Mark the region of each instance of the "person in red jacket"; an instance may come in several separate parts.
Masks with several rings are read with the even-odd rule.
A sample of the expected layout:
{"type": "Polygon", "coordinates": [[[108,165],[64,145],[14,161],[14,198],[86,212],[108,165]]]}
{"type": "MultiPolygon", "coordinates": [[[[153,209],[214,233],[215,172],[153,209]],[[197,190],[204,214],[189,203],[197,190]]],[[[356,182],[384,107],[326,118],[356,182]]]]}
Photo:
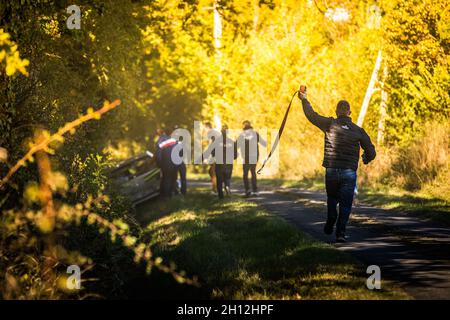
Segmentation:
{"type": "Polygon", "coordinates": [[[163,129],[158,129],[157,133],[159,137],[158,137],[155,148],[156,150],[156,162],[161,171],[160,194],[162,198],[170,198],[173,194],[175,190],[177,177],[178,167],[174,162],[172,158],[172,151],[178,141],[170,137],[166,133],[163,129]]]}

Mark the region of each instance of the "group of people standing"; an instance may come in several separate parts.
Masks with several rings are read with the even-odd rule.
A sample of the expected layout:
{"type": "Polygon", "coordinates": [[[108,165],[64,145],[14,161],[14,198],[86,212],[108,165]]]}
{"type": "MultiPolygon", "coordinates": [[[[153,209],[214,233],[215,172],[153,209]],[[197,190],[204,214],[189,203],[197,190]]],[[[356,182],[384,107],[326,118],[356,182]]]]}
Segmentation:
{"type": "Polygon", "coordinates": [[[224,198],[224,190],[227,195],[231,194],[230,185],[233,168],[233,160],[237,158],[239,151],[243,161],[243,179],[246,196],[257,195],[257,185],[256,166],[259,156],[259,144],[265,147],[267,143],[251,125],[250,121],[247,120],[243,122],[243,131],[235,141],[227,136],[228,126],[223,125],[220,132],[213,129],[210,122],[206,122],[204,126],[208,129],[207,137],[210,142],[209,146],[203,154],[203,158],[210,156],[209,163],[210,164],[209,173],[211,180],[213,192],[217,193],[219,198],[224,198]],[[251,174],[251,188],[250,190],[249,173],[251,174]]]}
{"type": "MultiPolygon", "coordinates": [[[[207,161],[209,165],[209,174],[211,178],[212,188],[213,192],[217,194],[220,199],[231,193],[231,180],[233,169],[233,162],[237,157],[239,151],[243,161],[243,179],[246,196],[257,195],[257,185],[256,166],[259,156],[259,144],[265,147],[267,143],[252,127],[250,121],[247,120],[243,122],[243,130],[235,141],[228,136],[228,127],[223,125],[220,131],[213,128],[210,122],[204,123],[208,145],[206,149],[203,153],[199,162],[207,161]],[[251,174],[251,185],[249,181],[249,174],[251,174]]],[[[162,172],[160,192],[162,197],[170,197],[175,193],[186,194],[187,187],[186,176],[186,166],[184,162],[179,163],[175,163],[171,157],[174,148],[181,142],[167,134],[164,130],[159,129],[157,133],[158,137],[156,144],[156,161],[162,172]],[[178,174],[180,183],[177,183],[178,174]]]]}

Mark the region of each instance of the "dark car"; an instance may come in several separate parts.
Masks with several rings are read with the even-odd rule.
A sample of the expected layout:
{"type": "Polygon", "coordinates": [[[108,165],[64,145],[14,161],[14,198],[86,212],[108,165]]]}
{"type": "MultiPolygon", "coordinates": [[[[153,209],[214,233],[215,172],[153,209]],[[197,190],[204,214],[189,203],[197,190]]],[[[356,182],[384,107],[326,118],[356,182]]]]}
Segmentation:
{"type": "Polygon", "coordinates": [[[151,152],[147,151],[146,152],[137,156],[131,158],[120,163],[111,169],[108,175],[111,180],[116,191],[130,199],[134,206],[138,204],[158,196],[160,192],[160,170],[157,166],[154,156],[151,152]]]}

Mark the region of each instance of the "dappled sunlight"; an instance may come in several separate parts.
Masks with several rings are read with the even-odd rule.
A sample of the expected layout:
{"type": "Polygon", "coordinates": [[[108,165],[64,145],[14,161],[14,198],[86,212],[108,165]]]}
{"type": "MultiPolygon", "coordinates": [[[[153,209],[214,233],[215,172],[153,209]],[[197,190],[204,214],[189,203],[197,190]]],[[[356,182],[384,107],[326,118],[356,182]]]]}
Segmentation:
{"type": "MultiPolygon", "coordinates": [[[[303,299],[404,299],[406,293],[388,281],[380,291],[366,289],[364,267],[350,253],[383,249],[393,257],[390,262],[406,261],[424,283],[415,249],[437,261],[430,281],[437,284],[448,254],[450,215],[450,20],[448,0],[318,1],[278,0],[202,0],[194,1],[162,0],[79,1],[14,1],[1,1],[0,10],[0,299],[109,299],[132,298],[303,299]],[[327,202],[323,168],[356,170],[355,204],[349,227],[356,240],[351,244],[331,244],[323,234],[327,202]],[[225,132],[232,162],[223,168],[216,148],[209,158],[204,149],[215,144],[207,135],[210,126],[225,132]],[[334,133],[347,131],[355,150],[351,166],[340,160],[349,154],[334,133]],[[260,144],[256,158],[241,166],[248,145],[240,145],[243,137],[260,144]],[[223,197],[215,182],[214,173],[232,184],[223,197]],[[251,190],[245,176],[251,161],[258,173],[251,190]],[[334,150],[331,161],[326,152],[334,150]]],[[[340,210],[345,199],[339,194],[340,210]]]]}
{"type": "Polygon", "coordinates": [[[203,290],[208,290],[210,298],[241,299],[299,299],[334,298],[345,299],[355,297],[355,292],[368,299],[383,298],[383,293],[380,297],[374,292],[368,292],[363,287],[359,288],[363,282],[357,274],[353,260],[345,254],[336,252],[330,245],[318,242],[307,236],[303,236],[281,219],[270,214],[253,202],[243,201],[234,196],[226,201],[218,203],[197,190],[192,192],[189,198],[184,203],[184,207],[170,213],[150,223],[147,227],[149,240],[157,252],[178,264],[182,262],[188,273],[198,274],[203,290]],[[305,289],[310,284],[316,289],[305,289]]]}
{"type": "Polygon", "coordinates": [[[153,222],[147,226],[148,231],[149,230],[153,230],[155,228],[159,228],[170,225],[177,221],[183,222],[182,221],[194,220],[200,218],[200,217],[190,211],[186,210],[182,210],[181,212],[174,214],[169,215],[159,219],[157,221],[153,222]]]}

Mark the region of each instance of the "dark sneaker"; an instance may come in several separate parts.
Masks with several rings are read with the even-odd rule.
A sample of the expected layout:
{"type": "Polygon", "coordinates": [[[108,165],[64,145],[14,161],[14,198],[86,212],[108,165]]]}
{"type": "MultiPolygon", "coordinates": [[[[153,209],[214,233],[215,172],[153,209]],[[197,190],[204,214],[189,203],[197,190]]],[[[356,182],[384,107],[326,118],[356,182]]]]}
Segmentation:
{"type": "Polygon", "coordinates": [[[347,239],[345,235],[340,235],[336,237],[336,242],[339,243],[344,243],[348,240],[347,239]]]}
{"type": "Polygon", "coordinates": [[[327,220],[327,221],[324,227],[324,233],[328,235],[331,235],[333,232],[334,227],[334,223],[331,223],[331,222],[327,220]]]}
{"type": "Polygon", "coordinates": [[[246,191],[245,193],[245,197],[250,197],[251,196],[251,192],[250,191],[246,191]]]}

